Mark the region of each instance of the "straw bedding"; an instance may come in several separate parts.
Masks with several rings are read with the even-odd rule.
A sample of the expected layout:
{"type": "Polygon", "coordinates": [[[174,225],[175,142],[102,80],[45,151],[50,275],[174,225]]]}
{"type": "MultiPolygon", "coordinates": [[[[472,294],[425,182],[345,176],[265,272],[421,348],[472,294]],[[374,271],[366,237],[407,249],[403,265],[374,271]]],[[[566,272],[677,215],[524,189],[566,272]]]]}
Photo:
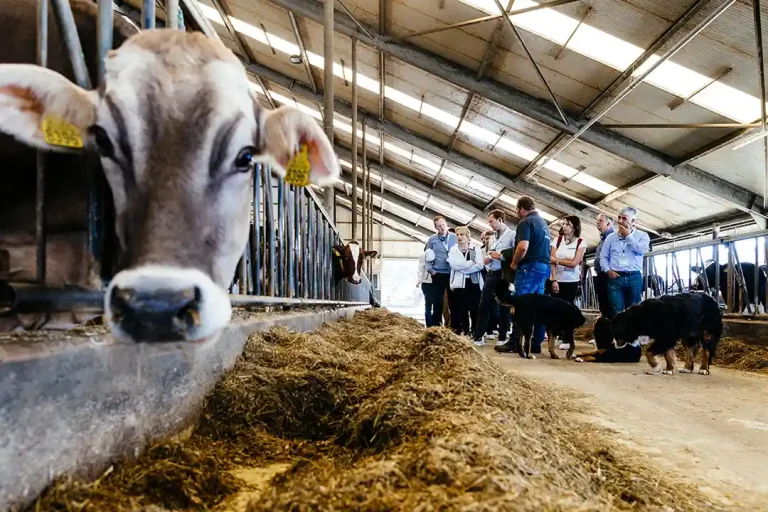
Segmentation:
{"type": "Polygon", "coordinates": [[[200,422],[187,440],[155,446],[137,460],[115,464],[114,470],[94,483],[57,482],[41,496],[34,510],[226,510],[227,500],[243,485],[229,470],[287,461],[292,467],[273,478],[261,495],[250,503],[247,511],[384,510],[668,510],[707,510],[713,506],[698,492],[651,469],[627,452],[619,451],[609,436],[569,418],[575,404],[566,396],[503,372],[464,340],[443,329],[425,329],[410,319],[382,310],[368,310],[350,320],[330,324],[312,334],[298,334],[279,329],[252,337],[233,371],[220,381],[207,401],[200,422]]]}

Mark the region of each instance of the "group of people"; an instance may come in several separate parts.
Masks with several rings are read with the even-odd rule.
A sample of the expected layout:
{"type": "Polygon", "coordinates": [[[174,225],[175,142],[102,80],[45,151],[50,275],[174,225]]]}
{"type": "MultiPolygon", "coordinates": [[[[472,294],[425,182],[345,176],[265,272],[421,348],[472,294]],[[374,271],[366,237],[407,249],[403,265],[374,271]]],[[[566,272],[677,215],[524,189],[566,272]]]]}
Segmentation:
{"type": "MultiPolygon", "coordinates": [[[[537,211],[533,200],[529,197],[520,197],[516,205],[516,214],[520,220],[515,230],[506,225],[505,213],[498,209],[490,211],[487,220],[492,230],[481,234],[482,246],[472,246],[470,229],[465,226],[449,229],[446,219],[440,215],[434,218],[435,234],[429,238],[420,257],[417,285],[421,287],[425,300],[425,322],[427,327],[448,325],[458,334],[471,337],[476,345],[482,346],[494,330],[498,330],[498,341],[494,350],[501,352],[515,351],[518,336],[514,329],[510,333],[510,311],[496,301],[494,290],[499,280],[506,276],[517,294],[549,294],[576,304],[581,296],[586,245],[581,235],[581,218],[571,215],[563,218],[558,237],[550,237],[550,227],[537,211]]],[[[595,253],[596,293],[602,315],[610,320],[619,312],[641,300],[643,255],[649,250],[649,236],[635,227],[637,211],[627,206],[619,212],[615,229],[611,219],[601,214],[597,219],[600,242],[595,253]]],[[[545,334],[543,325],[535,325],[531,352],[540,353],[545,334]]]]}

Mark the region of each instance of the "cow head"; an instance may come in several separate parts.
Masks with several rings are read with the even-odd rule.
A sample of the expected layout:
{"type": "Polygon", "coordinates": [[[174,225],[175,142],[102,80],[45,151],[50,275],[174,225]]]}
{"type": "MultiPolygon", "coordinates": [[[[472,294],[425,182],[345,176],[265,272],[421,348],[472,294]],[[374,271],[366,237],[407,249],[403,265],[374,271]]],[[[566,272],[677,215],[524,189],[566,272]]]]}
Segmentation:
{"type": "Polygon", "coordinates": [[[373,257],[377,256],[377,251],[363,251],[357,241],[352,240],[344,246],[336,245],[333,247],[335,263],[339,268],[341,278],[337,280],[346,279],[353,284],[361,284],[360,272],[364,258],[373,257]]]}
{"type": "Polygon", "coordinates": [[[243,65],[222,43],[207,38],[202,34],[169,30],[147,30],[131,37],[120,48],[107,54],[105,84],[97,90],[83,90],[55,72],[33,65],[0,65],[0,130],[33,147],[56,152],[73,149],[51,144],[42,127],[43,123],[64,122],[67,129],[82,140],[83,149],[98,152],[114,198],[122,270],[113,277],[105,296],[105,315],[117,339],[139,341],[181,340],[198,341],[212,338],[230,321],[231,309],[226,290],[248,239],[250,190],[253,162],[270,161],[278,174],[285,176],[284,166],[304,143],[311,167],[309,182],[320,186],[334,183],[340,170],[330,143],[313,118],[288,107],[265,112],[255,100],[243,65]]]}

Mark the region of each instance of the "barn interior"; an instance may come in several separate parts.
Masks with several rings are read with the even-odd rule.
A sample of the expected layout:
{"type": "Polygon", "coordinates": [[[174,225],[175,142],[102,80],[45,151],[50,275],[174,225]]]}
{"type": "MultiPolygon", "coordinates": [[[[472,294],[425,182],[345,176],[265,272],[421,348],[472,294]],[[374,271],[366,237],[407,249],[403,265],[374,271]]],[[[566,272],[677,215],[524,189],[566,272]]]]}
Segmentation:
{"type": "MultiPolygon", "coordinates": [[[[110,202],[92,191],[79,239],[89,271],[75,285],[53,273],[58,247],[46,239],[45,221],[36,223],[28,245],[3,247],[14,209],[0,207],[0,326],[13,325],[0,339],[0,509],[17,510],[623,510],[766,510],[768,355],[768,124],[762,28],[768,23],[768,10],[757,0],[94,0],[104,18],[114,13],[144,30],[164,27],[201,32],[227,46],[243,62],[255,98],[264,109],[292,106],[314,118],[329,137],[342,171],[333,187],[298,186],[284,182],[267,164],[254,168],[248,243],[229,290],[234,312],[231,324],[210,344],[115,342],[99,317],[113,261],[109,261],[110,202]],[[530,196],[555,237],[566,214],[578,216],[588,248],[579,306],[590,323],[598,316],[593,266],[598,214],[614,217],[623,206],[639,210],[638,228],[650,234],[651,250],[644,257],[644,299],[700,289],[719,300],[727,333],[710,375],[649,376],[644,365],[594,365],[545,360],[528,361],[484,347],[476,349],[444,329],[424,329],[424,299],[416,285],[417,260],[434,229],[433,217],[444,216],[451,227],[468,226],[477,246],[492,209],[504,210],[509,227],[517,225],[516,202],[530,196]],[[337,249],[352,241],[376,255],[363,259],[360,284],[334,276],[337,249]],[[537,457],[511,445],[527,438],[537,457]],[[75,318],[78,328],[63,330],[55,324],[75,318]],[[24,280],[12,271],[24,260],[24,280]],[[465,373],[444,370],[448,361],[465,373]]],[[[67,0],[50,0],[53,21],[65,35],[67,0]]],[[[587,327],[578,342],[586,347],[591,335],[587,327]]]]}

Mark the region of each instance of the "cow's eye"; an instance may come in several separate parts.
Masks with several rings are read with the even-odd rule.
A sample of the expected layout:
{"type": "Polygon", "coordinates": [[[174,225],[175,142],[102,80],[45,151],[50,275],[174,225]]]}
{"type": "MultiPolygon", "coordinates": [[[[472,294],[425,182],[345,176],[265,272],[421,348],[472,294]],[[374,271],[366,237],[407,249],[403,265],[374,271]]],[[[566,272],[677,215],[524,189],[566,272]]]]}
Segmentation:
{"type": "Polygon", "coordinates": [[[98,153],[102,156],[107,157],[111,157],[114,153],[114,147],[105,129],[98,125],[93,125],[88,128],[89,133],[92,135],[97,146],[98,153]]]}
{"type": "Polygon", "coordinates": [[[241,149],[236,158],[234,164],[237,170],[241,172],[250,172],[253,161],[253,155],[255,152],[255,148],[251,147],[246,147],[241,149]]]}

